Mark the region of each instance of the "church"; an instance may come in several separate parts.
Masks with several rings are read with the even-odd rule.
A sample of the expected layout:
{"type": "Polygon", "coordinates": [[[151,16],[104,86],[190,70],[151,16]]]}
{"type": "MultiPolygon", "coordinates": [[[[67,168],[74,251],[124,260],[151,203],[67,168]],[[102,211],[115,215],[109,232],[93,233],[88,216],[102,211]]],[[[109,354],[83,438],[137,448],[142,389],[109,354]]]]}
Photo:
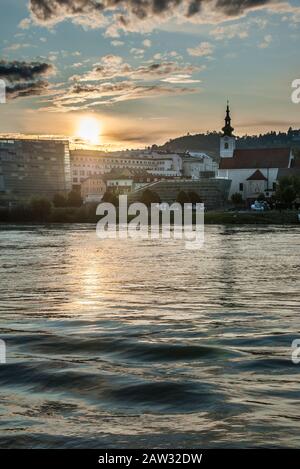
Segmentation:
{"type": "Polygon", "coordinates": [[[229,104],[227,102],[225,121],[225,125],[222,130],[223,134],[220,140],[220,160],[218,176],[232,181],[229,196],[230,199],[233,194],[239,193],[246,202],[250,204],[262,193],[268,199],[276,190],[276,186],[280,172],[287,170],[293,167],[294,159],[292,150],[289,148],[262,148],[240,149],[236,148],[236,138],[233,133],[234,129],[231,124],[231,120],[229,104]]]}

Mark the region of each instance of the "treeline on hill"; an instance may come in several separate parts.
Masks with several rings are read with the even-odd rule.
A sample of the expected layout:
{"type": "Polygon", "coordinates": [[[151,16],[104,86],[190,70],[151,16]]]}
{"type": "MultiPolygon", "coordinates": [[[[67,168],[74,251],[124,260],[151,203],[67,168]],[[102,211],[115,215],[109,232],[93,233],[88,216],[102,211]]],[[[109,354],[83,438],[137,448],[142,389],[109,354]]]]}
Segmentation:
{"type": "MultiPolygon", "coordinates": [[[[152,148],[166,151],[175,152],[198,151],[202,151],[208,154],[218,161],[219,157],[220,138],[223,134],[219,132],[208,132],[204,134],[187,135],[170,140],[160,147],[155,146],[152,148]]],[[[300,149],[300,130],[292,130],[291,128],[286,132],[278,132],[272,131],[268,133],[258,135],[237,137],[237,148],[261,148],[290,147],[300,149]]]]}
{"type": "Polygon", "coordinates": [[[164,151],[175,152],[198,151],[205,152],[216,160],[219,158],[220,138],[222,134],[219,132],[208,132],[205,134],[198,134],[192,135],[188,134],[184,136],[173,139],[170,140],[163,145],[159,147],[154,146],[154,149],[158,149],[164,151]]]}

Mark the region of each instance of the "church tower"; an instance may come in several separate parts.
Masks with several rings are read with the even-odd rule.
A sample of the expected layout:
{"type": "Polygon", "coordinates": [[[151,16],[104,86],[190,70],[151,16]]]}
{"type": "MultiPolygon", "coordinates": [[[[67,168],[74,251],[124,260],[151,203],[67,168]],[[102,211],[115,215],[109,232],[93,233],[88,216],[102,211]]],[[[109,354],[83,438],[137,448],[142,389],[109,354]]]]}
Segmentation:
{"type": "Polygon", "coordinates": [[[231,120],[230,113],[229,102],[227,102],[227,106],[225,120],[225,125],[222,130],[223,131],[223,135],[220,140],[220,154],[221,158],[232,158],[236,145],[235,137],[234,137],[233,133],[234,129],[231,125],[231,120]]]}

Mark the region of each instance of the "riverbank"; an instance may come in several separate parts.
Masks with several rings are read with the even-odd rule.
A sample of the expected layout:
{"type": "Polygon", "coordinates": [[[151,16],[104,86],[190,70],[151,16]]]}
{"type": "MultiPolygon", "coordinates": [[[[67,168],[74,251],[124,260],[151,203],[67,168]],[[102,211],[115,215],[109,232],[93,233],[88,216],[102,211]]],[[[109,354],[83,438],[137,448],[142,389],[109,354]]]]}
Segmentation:
{"type": "Polygon", "coordinates": [[[242,211],[213,211],[205,213],[205,223],[208,224],[222,225],[223,224],[242,224],[273,224],[284,225],[295,224],[299,223],[298,218],[298,212],[295,210],[284,210],[280,211],[276,210],[271,210],[264,212],[242,211]]]}
{"type": "MultiPolygon", "coordinates": [[[[83,207],[52,208],[51,212],[45,215],[44,213],[38,213],[26,208],[16,208],[11,210],[5,209],[0,211],[0,223],[18,223],[22,224],[27,223],[89,223],[96,224],[100,217],[96,215],[96,207],[92,206],[81,206],[83,207]]],[[[295,210],[286,210],[278,211],[274,210],[263,212],[239,211],[220,211],[209,211],[205,213],[205,224],[218,225],[223,225],[264,224],[271,224],[286,225],[299,223],[298,218],[298,212],[295,210]]],[[[128,221],[132,220],[135,216],[129,216],[128,221]]]]}

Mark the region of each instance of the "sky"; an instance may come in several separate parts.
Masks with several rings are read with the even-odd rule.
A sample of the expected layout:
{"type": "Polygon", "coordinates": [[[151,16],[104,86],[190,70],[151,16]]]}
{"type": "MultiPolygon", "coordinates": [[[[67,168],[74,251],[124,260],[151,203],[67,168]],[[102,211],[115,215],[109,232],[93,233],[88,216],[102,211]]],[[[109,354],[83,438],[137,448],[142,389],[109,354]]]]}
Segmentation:
{"type": "Polygon", "coordinates": [[[137,148],[155,143],[159,144],[177,136],[222,129],[226,103],[230,99],[235,135],[262,133],[271,130],[287,130],[289,126],[300,128],[300,106],[291,102],[291,82],[299,77],[300,1],[273,0],[1,0],[0,35],[1,40],[0,77],[6,84],[6,104],[0,105],[1,121],[0,133],[42,134],[84,137],[89,131],[101,134],[99,142],[105,148],[137,148]]]}

